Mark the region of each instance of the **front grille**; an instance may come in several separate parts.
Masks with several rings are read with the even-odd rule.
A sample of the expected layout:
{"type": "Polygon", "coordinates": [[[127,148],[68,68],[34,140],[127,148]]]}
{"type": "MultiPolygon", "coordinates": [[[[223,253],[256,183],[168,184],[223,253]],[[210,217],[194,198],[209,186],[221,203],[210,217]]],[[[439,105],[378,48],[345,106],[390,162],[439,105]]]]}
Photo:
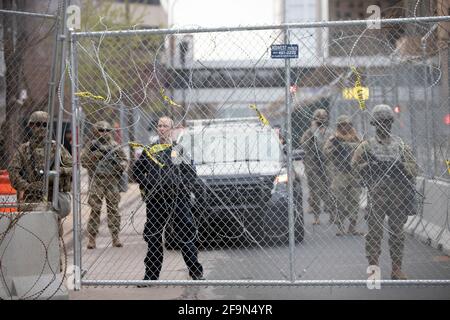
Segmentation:
{"type": "Polygon", "coordinates": [[[203,195],[204,199],[210,207],[260,207],[265,205],[270,200],[273,183],[275,177],[246,178],[212,179],[208,179],[207,182],[206,194],[203,195]]]}

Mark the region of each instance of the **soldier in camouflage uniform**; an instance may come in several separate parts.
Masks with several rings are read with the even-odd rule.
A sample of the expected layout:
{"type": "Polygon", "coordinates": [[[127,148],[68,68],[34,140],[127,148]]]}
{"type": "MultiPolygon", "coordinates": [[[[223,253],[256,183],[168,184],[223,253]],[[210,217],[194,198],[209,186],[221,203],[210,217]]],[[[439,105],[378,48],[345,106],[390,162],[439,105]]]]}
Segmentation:
{"type": "Polygon", "coordinates": [[[376,128],[376,136],[362,142],[355,152],[352,159],[352,166],[359,174],[368,188],[369,210],[367,215],[368,231],[366,238],[366,254],[369,265],[378,265],[381,252],[381,242],[383,235],[383,223],[386,215],[388,217],[389,233],[389,244],[392,267],[391,279],[407,279],[402,270],[402,262],[405,236],[403,228],[408,216],[414,209],[415,178],[418,172],[418,167],[410,149],[399,137],[391,134],[391,130],[394,119],[394,113],[388,105],[376,105],[373,110],[371,124],[376,128]]]}
{"type": "MultiPolygon", "coordinates": [[[[9,174],[12,186],[17,190],[18,195],[19,209],[22,211],[29,211],[42,209],[46,210],[49,207],[42,208],[42,205],[52,201],[53,187],[53,176],[49,176],[49,183],[48,194],[44,195],[44,185],[45,155],[47,132],[47,127],[49,119],[48,113],[43,111],[35,111],[30,117],[28,124],[31,130],[31,136],[28,142],[21,144],[11,160],[9,170],[9,174]]],[[[61,192],[71,192],[72,162],[72,158],[67,150],[61,145],[60,181],[58,186],[61,192]]],[[[50,170],[53,170],[56,147],[56,142],[52,140],[49,154],[50,170]]]]}
{"type": "Polygon", "coordinates": [[[310,128],[306,130],[302,137],[300,142],[304,149],[305,153],[304,161],[309,190],[309,212],[315,215],[313,224],[320,224],[319,216],[321,208],[320,209],[321,199],[325,205],[324,211],[330,213],[330,223],[334,223],[334,212],[332,202],[329,195],[330,189],[330,184],[326,164],[326,158],[323,153],[323,146],[330,134],[328,127],[328,115],[325,109],[317,109],[314,113],[310,128]]]}
{"type": "Polygon", "coordinates": [[[103,200],[105,197],[107,207],[108,227],[111,233],[112,239],[112,245],[115,247],[122,247],[119,237],[121,218],[119,212],[119,206],[120,198],[119,185],[121,176],[127,167],[127,158],[124,152],[121,148],[113,139],[111,134],[112,128],[108,122],[104,121],[100,121],[95,124],[95,138],[87,143],[81,154],[81,163],[87,169],[89,177],[89,197],[88,202],[91,207],[91,211],[87,229],[88,233],[88,242],[87,249],[94,249],[96,246],[96,239],[99,229],[101,211],[103,200]]]}
{"type": "Polygon", "coordinates": [[[356,229],[357,219],[359,208],[359,200],[361,192],[358,181],[355,176],[351,168],[351,158],[355,149],[359,145],[360,140],[353,126],[350,118],[345,115],[337,117],[337,125],[336,132],[326,142],[324,148],[324,154],[327,156],[330,167],[330,175],[332,178],[331,187],[337,208],[336,218],[338,229],[336,235],[340,236],[347,233],[353,235],[362,235],[356,229]],[[347,231],[344,229],[344,221],[347,217],[350,223],[347,231]]]}

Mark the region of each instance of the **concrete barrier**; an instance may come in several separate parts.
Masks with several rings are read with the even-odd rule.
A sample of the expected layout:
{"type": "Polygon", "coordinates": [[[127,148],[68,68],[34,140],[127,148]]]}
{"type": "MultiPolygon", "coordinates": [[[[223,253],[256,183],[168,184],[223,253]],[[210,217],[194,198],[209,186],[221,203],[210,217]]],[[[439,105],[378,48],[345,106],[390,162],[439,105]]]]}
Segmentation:
{"type": "Polygon", "coordinates": [[[0,270],[2,274],[0,282],[0,297],[4,299],[68,299],[68,293],[60,269],[60,252],[57,216],[53,212],[45,211],[31,211],[33,212],[6,213],[0,215],[0,270]]]}
{"type": "Polygon", "coordinates": [[[423,204],[420,208],[418,215],[409,217],[405,227],[406,232],[413,235],[420,240],[443,252],[443,253],[450,256],[450,219],[449,215],[450,211],[450,183],[439,180],[432,180],[421,178],[417,178],[417,188],[418,192],[424,195],[423,204]]]}

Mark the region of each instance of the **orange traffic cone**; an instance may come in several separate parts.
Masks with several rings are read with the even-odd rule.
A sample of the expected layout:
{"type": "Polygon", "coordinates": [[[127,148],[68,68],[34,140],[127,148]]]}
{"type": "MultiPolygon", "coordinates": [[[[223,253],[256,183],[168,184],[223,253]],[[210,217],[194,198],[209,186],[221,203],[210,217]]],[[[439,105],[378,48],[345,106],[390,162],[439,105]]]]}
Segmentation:
{"type": "Polygon", "coordinates": [[[7,170],[0,170],[0,212],[17,212],[17,193],[15,189],[11,185],[8,172],[7,170]]]}

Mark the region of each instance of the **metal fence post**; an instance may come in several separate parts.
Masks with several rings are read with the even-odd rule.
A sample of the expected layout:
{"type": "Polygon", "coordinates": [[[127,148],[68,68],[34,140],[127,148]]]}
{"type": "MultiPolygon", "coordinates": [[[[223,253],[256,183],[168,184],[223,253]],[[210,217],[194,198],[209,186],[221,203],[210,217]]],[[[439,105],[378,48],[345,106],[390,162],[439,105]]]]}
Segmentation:
{"type": "MultiPolygon", "coordinates": [[[[426,140],[427,165],[426,172],[428,177],[434,177],[434,173],[432,172],[431,163],[431,152],[430,147],[432,143],[430,137],[430,125],[429,121],[430,113],[430,107],[428,99],[428,85],[429,87],[428,78],[428,68],[426,58],[427,45],[426,42],[428,38],[436,28],[437,28],[438,24],[434,24],[433,26],[421,39],[422,58],[424,66],[423,71],[424,69],[424,98],[425,106],[426,140]]],[[[433,117],[432,122],[431,127],[433,127],[433,117]]],[[[435,161],[437,159],[432,159],[435,161]]]]}
{"type": "MultiPolygon", "coordinates": [[[[410,128],[411,141],[413,154],[417,160],[418,159],[420,162],[418,151],[418,145],[416,135],[416,115],[415,117],[416,111],[416,104],[412,96],[413,94],[413,89],[412,85],[408,81],[408,101],[410,128]]],[[[408,66],[406,70],[408,75],[412,73],[412,67],[408,66]]]]}
{"type": "Polygon", "coordinates": [[[80,139],[78,109],[78,99],[75,94],[77,91],[78,72],[76,56],[76,36],[69,32],[70,36],[70,52],[71,78],[71,90],[72,112],[72,131],[74,134],[74,142],[72,146],[73,165],[72,169],[73,183],[73,228],[74,250],[74,269],[75,275],[74,279],[75,281],[74,290],[81,290],[81,239],[81,230],[80,193],[80,169],[81,171],[79,153],[80,139]]]}
{"type": "MultiPolygon", "coordinates": [[[[290,281],[295,281],[295,276],[294,272],[295,268],[294,258],[295,240],[294,225],[295,221],[294,220],[293,181],[294,177],[293,173],[292,152],[292,123],[290,93],[290,71],[291,73],[290,58],[285,58],[285,92],[286,114],[286,128],[287,132],[286,137],[287,152],[288,196],[289,201],[288,204],[289,233],[289,249],[290,271],[290,281]]],[[[285,44],[290,44],[290,39],[289,28],[285,28],[285,44]]]]}
{"type": "Polygon", "coordinates": [[[65,77],[66,61],[66,40],[67,29],[65,21],[66,19],[66,9],[67,5],[66,1],[63,1],[62,12],[63,20],[62,18],[63,23],[62,32],[59,36],[59,40],[62,41],[61,60],[61,65],[60,69],[61,75],[60,83],[62,84],[60,90],[60,99],[58,115],[57,124],[55,160],[54,163],[54,170],[56,174],[53,185],[53,207],[58,207],[59,180],[60,163],[61,149],[62,127],[62,121],[64,110],[65,77]]]}
{"type": "Polygon", "coordinates": [[[51,143],[53,136],[53,131],[54,105],[56,86],[57,76],[56,76],[58,68],[57,70],[58,57],[60,53],[60,45],[59,32],[61,25],[61,16],[59,15],[64,15],[62,11],[57,14],[55,22],[56,26],[54,36],[54,43],[52,53],[52,59],[50,75],[49,87],[48,104],[47,111],[49,115],[49,120],[47,138],[46,142],[45,157],[44,180],[44,194],[48,194],[49,185],[49,181],[50,161],[49,162],[50,155],[51,143]]]}

